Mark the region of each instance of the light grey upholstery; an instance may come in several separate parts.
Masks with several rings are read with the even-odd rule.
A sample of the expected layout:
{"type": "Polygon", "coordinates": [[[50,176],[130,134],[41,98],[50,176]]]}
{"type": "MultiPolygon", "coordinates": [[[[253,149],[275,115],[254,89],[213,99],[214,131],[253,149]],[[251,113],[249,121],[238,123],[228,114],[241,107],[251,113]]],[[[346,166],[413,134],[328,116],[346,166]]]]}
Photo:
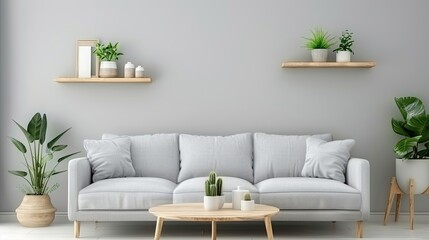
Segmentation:
{"type": "Polygon", "coordinates": [[[252,154],[253,146],[252,139],[252,135],[248,133],[229,136],[201,136],[181,134],[179,138],[180,152],[180,170],[178,180],[180,182],[191,178],[207,176],[210,171],[215,171],[218,175],[238,177],[253,183],[252,154]]]}
{"type": "Polygon", "coordinates": [[[275,206],[280,209],[291,210],[360,210],[361,206],[361,196],[360,191],[336,180],[317,178],[293,177],[286,178],[274,178],[265,180],[255,185],[258,190],[260,203],[275,206]]]}
{"type": "MultiPolygon", "coordinates": [[[[157,141],[148,139],[148,143],[134,141],[134,156],[144,156],[150,158],[157,158],[157,151],[167,151],[177,149],[176,153],[163,155],[162,158],[166,159],[171,155],[173,168],[166,167],[162,161],[151,161],[151,166],[141,165],[140,173],[144,173],[143,168],[158,176],[110,179],[92,183],[91,167],[87,157],[74,159],[69,162],[68,175],[68,216],[70,220],[83,221],[152,221],[157,219],[147,211],[148,207],[163,203],[197,201],[201,202],[204,182],[207,176],[185,180],[176,185],[176,181],[179,170],[178,150],[179,146],[177,135],[173,135],[165,149],[161,147],[150,147],[151,155],[139,154],[137,148],[144,148],[157,141]],[[164,175],[174,171],[174,177],[164,175]]],[[[359,221],[368,219],[370,211],[370,169],[368,160],[352,158],[347,163],[345,184],[333,180],[321,179],[292,178],[274,177],[275,172],[272,166],[282,167],[281,165],[263,166],[258,171],[264,169],[270,173],[260,176],[267,177],[254,186],[251,180],[238,178],[238,175],[243,174],[239,168],[234,177],[224,176],[224,193],[227,201],[231,201],[230,191],[239,186],[251,190],[254,199],[258,202],[279,206],[282,210],[272,218],[279,221],[359,221]]],[[[257,145],[252,150],[257,153],[257,145]]],[[[270,147],[266,144],[266,152],[270,147]]],[[[295,155],[301,156],[301,152],[295,155]]],[[[257,170],[255,165],[255,175],[257,170]]],[[[300,147],[297,151],[301,151],[300,147]]],[[[267,161],[271,161],[268,157],[267,161]]]]}
{"type": "MultiPolygon", "coordinates": [[[[306,150],[306,139],[311,136],[309,135],[279,135],[260,133],[254,133],[254,182],[257,183],[266,179],[281,177],[300,177],[303,166],[304,166],[306,150]]],[[[319,135],[311,135],[313,137],[327,141],[332,141],[332,134],[321,134],[319,135]]]]}
{"type": "Polygon", "coordinates": [[[92,178],[94,182],[101,180],[110,178],[129,177],[135,176],[135,171],[131,161],[130,148],[131,140],[127,137],[117,137],[117,138],[98,140],[84,140],[84,147],[87,152],[87,156],[90,163],[93,174],[92,178]]]}
{"type": "MultiPolygon", "coordinates": [[[[129,136],[131,140],[131,157],[136,174],[135,177],[158,177],[170,180],[176,183],[179,171],[179,153],[178,134],[154,134],[152,135],[143,135],[129,136]]],[[[109,139],[117,137],[119,135],[111,134],[103,134],[102,139],[109,139]]]]}
{"type": "MultiPolygon", "coordinates": [[[[208,177],[199,177],[197,178],[192,178],[179,183],[174,191],[173,196],[173,203],[198,202],[203,202],[204,190],[204,184],[208,177]]],[[[250,191],[255,202],[258,202],[258,192],[255,186],[251,183],[243,179],[232,177],[227,177],[221,176],[223,180],[223,193],[225,196],[225,202],[231,202],[231,194],[232,190],[237,189],[237,185],[241,187],[241,189],[245,189],[250,191]]]]}
{"type": "Polygon", "coordinates": [[[160,178],[138,177],[134,177],[130,178],[115,178],[98,181],[86,187],[79,192],[78,203],[79,210],[137,210],[148,209],[154,206],[171,203],[173,195],[172,194],[176,186],[176,184],[168,180],[160,178]]]}
{"type": "Polygon", "coordinates": [[[355,143],[355,140],[351,139],[327,142],[323,140],[310,137],[307,140],[307,149],[305,163],[302,172],[302,177],[317,177],[322,178],[333,179],[345,183],[345,172],[348,161],[350,157],[350,152],[355,143]]]}

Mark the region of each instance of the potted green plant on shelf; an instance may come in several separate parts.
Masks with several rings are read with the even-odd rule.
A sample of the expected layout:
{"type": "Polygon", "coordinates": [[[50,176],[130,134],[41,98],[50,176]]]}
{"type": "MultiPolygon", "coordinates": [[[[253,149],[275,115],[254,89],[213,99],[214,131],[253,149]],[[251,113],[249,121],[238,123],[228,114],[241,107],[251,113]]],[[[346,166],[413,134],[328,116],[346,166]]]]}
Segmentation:
{"type": "Polygon", "coordinates": [[[429,115],[425,113],[425,108],[421,100],[416,97],[399,97],[394,99],[402,116],[402,120],[398,120],[392,117],[391,124],[394,132],[404,137],[394,145],[394,151],[397,156],[396,163],[396,176],[398,184],[402,191],[409,192],[409,182],[410,178],[414,178],[414,190],[415,194],[423,193],[429,186],[429,115]]]}
{"type": "Polygon", "coordinates": [[[205,188],[204,205],[204,209],[210,211],[217,210],[222,208],[225,201],[225,197],[222,193],[223,182],[222,178],[218,178],[216,172],[213,171],[209,173],[209,177],[208,178],[205,182],[205,188]]]}
{"type": "Polygon", "coordinates": [[[119,44],[118,42],[114,44],[110,43],[106,45],[98,43],[96,45],[94,52],[97,56],[101,62],[100,65],[100,71],[99,73],[100,77],[105,78],[110,78],[117,77],[117,64],[116,62],[123,53],[119,53],[119,44]]]}
{"type": "Polygon", "coordinates": [[[311,31],[312,35],[310,38],[304,37],[307,41],[305,45],[307,49],[311,50],[312,61],[315,62],[326,62],[327,60],[328,54],[328,50],[334,43],[332,42],[334,38],[329,35],[328,32],[325,31],[321,28],[315,28],[315,29],[311,31]]]}
{"type": "Polygon", "coordinates": [[[22,132],[26,139],[26,145],[15,138],[10,137],[11,142],[23,156],[23,164],[27,170],[9,170],[8,172],[24,179],[26,183],[21,189],[25,195],[21,204],[16,210],[18,220],[23,226],[30,227],[41,227],[50,225],[54,219],[56,210],[52,205],[48,194],[60,187],[58,183],[50,185],[50,180],[52,176],[65,172],[67,170],[57,171],[57,166],[66,159],[78,153],[78,152],[73,153],[62,156],[54,162],[51,160],[55,159],[55,155],[65,149],[68,145],[57,144],[58,141],[70,128],[64,131],[49,141],[46,141],[46,135],[48,126],[46,114],[36,113],[29,122],[27,128],[25,128],[15,121],[14,122],[22,132]]]}
{"type": "Polygon", "coordinates": [[[354,40],[352,40],[352,37],[353,33],[348,30],[344,30],[339,38],[340,42],[339,47],[332,51],[336,52],[336,62],[350,62],[351,60],[351,53],[354,54],[353,50],[351,48],[354,42],[354,40]]]}

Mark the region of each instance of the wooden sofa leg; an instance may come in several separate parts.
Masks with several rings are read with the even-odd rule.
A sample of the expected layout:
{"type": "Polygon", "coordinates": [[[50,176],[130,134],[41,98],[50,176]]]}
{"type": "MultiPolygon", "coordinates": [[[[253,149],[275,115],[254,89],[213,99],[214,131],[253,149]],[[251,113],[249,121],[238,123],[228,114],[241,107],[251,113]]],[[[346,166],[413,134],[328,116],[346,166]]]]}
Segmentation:
{"type": "Polygon", "coordinates": [[[363,221],[357,221],[357,236],[358,238],[362,238],[363,236],[363,221]]]}
{"type": "Polygon", "coordinates": [[[74,236],[75,238],[79,238],[80,236],[80,221],[74,221],[74,236]]]}

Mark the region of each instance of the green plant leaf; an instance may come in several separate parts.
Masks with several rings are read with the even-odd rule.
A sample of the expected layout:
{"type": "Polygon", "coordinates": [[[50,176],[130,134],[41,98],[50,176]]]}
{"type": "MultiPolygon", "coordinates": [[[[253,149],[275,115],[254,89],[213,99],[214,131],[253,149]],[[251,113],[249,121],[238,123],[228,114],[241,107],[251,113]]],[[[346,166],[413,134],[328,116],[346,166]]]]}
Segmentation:
{"type": "Polygon", "coordinates": [[[57,141],[68,131],[72,128],[68,128],[68,129],[61,133],[49,142],[48,142],[47,146],[49,149],[53,149],[52,148],[57,141]]]}
{"type": "Polygon", "coordinates": [[[44,143],[46,138],[47,124],[47,119],[46,114],[43,114],[42,122],[41,123],[39,139],[39,140],[42,145],[44,143]]]}
{"type": "Polygon", "coordinates": [[[425,115],[421,114],[423,115],[416,115],[410,118],[407,122],[405,126],[408,129],[412,131],[417,133],[417,135],[422,135],[422,133],[426,130],[427,130],[429,123],[429,115],[425,115]]]}
{"type": "Polygon", "coordinates": [[[40,138],[40,131],[42,123],[42,118],[40,113],[36,113],[32,118],[28,124],[27,129],[27,130],[32,136],[34,140],[39,140],[40,138]]]}
{"type": "Polygon", "coordinates": [[[404,126],[405,124],[405,122],[392,118],[391,123],[393,131],[398,134],[404,136],[409,136],[409,135],[406,130],[404,126]]]}
{"type": "Polygon", "coordinates": [[[412,117],[420,115],[425,115],[425,111],[424,106],[421,100],[415,97],[398,97],[400,98],[395,98],[395,101],[405,121],[408,122],[412,117]]]}
{"type": "Polygon", "coordinates": [[[47,164],[45,163],[53,159],[53,154],[51,153],[49,154],[45,154],[47,155],[43,156],[42,160],[41,158],[42,165],[47,164]]]}
{"type": "Polygon", "coordinates": [[[69,154],[62,157],[58,159],[58,163],[59,163],[68,158],[76,154],[80,153],[81,152],[74,152],[76,153],[69,154]]]}
{"type": "Polygon", "coordinates": [[[20,177],[24,177],[27,176],[27,172],[23,171],[8,170],[8,172],[12,174],[20,177]]]}
{"type": "Polygon", "coordinates": [[[67,171],[68,170],[64,170],[60,171],[55,171],[52,175],[52,176],[55,175],[62,173],[67,171]]]}
{"type": "Polygon", "coordinates": [[[28,142],[32,143],[34,140],[34,138],[32,136],[27,130],[14,120],[13,121],[21,130],[24,134],[28,142]]]}
{"type": "Polygon", "coordinates": [[[25,154],[27,151],[27,150],[24,144],[22,143],[18,140],[14,138],[10,137],[11,142],[12,142],[21,153],[25,154]]]}
{"type": "Polygon", "coordinates": [[[411,151],[412,151],[412,148],[417,146],[418,142],[421,137],[422,136],[415,136],[417,137],[409,138],[405,138],[399,141],[394,147],[394,151],[398,156],[403,157],[411,151]]]}
{"type": "Polygon", "coordinates": [[[55,152],[61,151],[65,149],[67,146],[68,145],[56,145],[52,147],[51,150],[55,152]]]}

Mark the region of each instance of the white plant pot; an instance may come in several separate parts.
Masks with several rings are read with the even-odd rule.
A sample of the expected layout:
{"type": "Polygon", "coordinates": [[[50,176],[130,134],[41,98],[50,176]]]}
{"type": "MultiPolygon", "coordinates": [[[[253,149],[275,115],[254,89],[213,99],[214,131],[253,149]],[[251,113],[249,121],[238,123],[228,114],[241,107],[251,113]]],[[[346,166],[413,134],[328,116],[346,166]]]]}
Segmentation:
{"type": "Polygon", "coordinates": [[[219,205],[218,209],[222,209],[225,202],[225,196],[223,195],[219,196],[217,196],[219,199],[219,205]]]}
{"type": "Polygon", "coordinates": [[[336,55],[336,62],[350,62],[351,60],[351,52],[347,51],[338,51],[336,55]]]}
{"type": "Polygon", "coordinates": [[[312,50],[311,51],[312,61],[315,62],[326,62],[328,57],[328,49],[314,49],[312,50]]]}
{"type": "MultiPolygon", "coordinates": [[[[208,211],[214,211],[220,209],[219,206],[220,208],[221,202],[220,204],[221,198],[219,198],[223,196],[204,196],[204,209],[208,211]]],[[[223,207],[223,204],[222,205],[223,207]]]]}
{"type": "Polygon", "coordinates": [[[400,159],[396,159],[396,176],[399,186],[404,193],[409,193],[409,182],[410,178],[414,178],[414,194],[420,194],[424,192],[429,186],[429,159],[412,159],[406,160],[400,159]]]}
{"type": "Polygon", "coordinates": [[[101,78],[110,78],[117,77],[117,66],[116,62],[112,61],[102,61],[100,64],[100,70],[99,74],[101,78]]]}
{"type": "Polygon", "coordinates": [[[241,211],[250,211],[254,210],[254,200],[246,201],[247,200],[242,200],[241,203],[241,211]]]}

